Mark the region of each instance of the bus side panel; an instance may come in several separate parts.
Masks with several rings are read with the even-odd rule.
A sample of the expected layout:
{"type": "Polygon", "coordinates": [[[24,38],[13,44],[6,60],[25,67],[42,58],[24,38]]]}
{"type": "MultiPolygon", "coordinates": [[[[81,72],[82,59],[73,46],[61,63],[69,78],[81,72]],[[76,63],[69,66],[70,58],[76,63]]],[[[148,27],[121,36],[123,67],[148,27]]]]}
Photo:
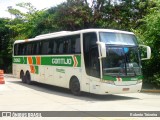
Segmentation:
{"type": "Polygon", "coordinates": [[[54,85],[66,88],[70,88],[69,87],[70,80],[72,76],[76,76],[78,79],[80,83],[81,77],[81,68],[77,67],[76,68],[70,67],[59,67],[61,66],[57,67],[56,68],[54,72],[55,72],[54,85]]]}
{"type": "Polygon", "coordinates": [[[49,84],[54,85],[55,81],[54,80],[54,75],[55,67],[51,66],[46,66],[44,70],[45,76],[44,83],[45,83],[49,84]]]}
{"type": "Polygon", "coordinates": [[[20,74],[21,70],[24,72],[24,75],[28,69],[26,69],[30,67],[28,66],[27,66],[24,64],[14,64],[13,62],[13,73],[14,77],[19,78],[20,78],[20,74]]]}
{"type": "Polygon", "coordinates": [[[12,67],[12,72],[14,77],[19,78],[19,70],[17,70],[18,68],[17,69],[17,64],[14,64],[13,62],[12,67]]]}

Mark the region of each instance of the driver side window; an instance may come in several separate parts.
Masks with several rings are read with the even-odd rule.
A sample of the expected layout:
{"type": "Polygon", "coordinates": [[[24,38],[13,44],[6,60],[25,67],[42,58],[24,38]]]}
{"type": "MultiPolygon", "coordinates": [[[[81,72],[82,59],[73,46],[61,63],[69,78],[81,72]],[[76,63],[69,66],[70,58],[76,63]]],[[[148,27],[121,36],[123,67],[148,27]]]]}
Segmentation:
{"type": "Polygon", "coordinates": [[[98,45],[96,44],[97,40],[97,36],[96,33],[92,32],[93,33],[87,33],[83,34],[83,45],[84,59],[86,72],[89,76],[98,77],[99,79],[100,75],[100,69],[99,67],[100,65],[98,57],[99,57],[98,50],[98,45]]]}

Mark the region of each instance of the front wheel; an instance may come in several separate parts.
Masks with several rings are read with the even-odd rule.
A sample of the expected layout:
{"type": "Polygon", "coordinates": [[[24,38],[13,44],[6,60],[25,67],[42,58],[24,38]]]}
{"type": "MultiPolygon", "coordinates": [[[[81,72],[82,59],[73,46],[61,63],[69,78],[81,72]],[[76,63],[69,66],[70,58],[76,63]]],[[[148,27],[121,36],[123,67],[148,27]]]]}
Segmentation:
{"type": "Polygon", "coordinates": [[[80,84],[78,79],[75,77],[71,79],[70,85],[70,89],[73,94],[77,96],[81,94],[80,88],[80,84]]]}

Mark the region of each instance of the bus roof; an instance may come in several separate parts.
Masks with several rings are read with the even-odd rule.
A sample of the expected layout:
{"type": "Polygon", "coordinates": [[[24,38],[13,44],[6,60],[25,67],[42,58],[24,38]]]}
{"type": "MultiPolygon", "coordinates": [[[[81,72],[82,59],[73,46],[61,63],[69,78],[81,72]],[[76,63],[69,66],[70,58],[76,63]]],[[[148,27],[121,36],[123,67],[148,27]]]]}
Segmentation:
{"type": "Polygon", "coordinates": [[[34,41],[46,39],[59,37],[63,36],[67,36],[77,34],[91,32],[112,32],[117,33],[130,34],[134,35],[134,33],[132,32],[123,31],[119,30],[109,29],[82,29],[84,30],[72,31],[64,31],[56,32],[45,34],[39,35],[34,38],[22,40],[17,40],[13,43],[15,44],[16,43],[21,43],[25,42],[34,41]]]}

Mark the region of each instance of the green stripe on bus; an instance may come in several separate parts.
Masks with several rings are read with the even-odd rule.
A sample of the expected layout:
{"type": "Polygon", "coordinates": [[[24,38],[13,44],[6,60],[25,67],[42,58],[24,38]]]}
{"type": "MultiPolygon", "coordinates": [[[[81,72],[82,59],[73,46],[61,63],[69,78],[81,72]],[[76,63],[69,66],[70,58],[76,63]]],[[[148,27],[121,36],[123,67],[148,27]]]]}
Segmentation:
{"type": "Polygon", "coordinates": [[[109,80],[116,81],[116,77],[108,76],[103,76],[103,80],[109,80]]]}
{"type": "Polygon", "coordinates": [[[32,57],[32,61],[35,66],[36,63],[36,57],[32,57]]]}
{"type": "Polygon", "coordinates": [[[38,74],[39,74],[39,67],[38,66],[34,66],[35,68],[35,73],[38,74]]]}
{"type": "MultiPolygon", "coordinates": [[[[133,77],[130,76],[126,77],[120,77],[119,78],[123,79],[121,80],[123,81],[133,81],[142,80],[143,78],[143,76],[141,75],[133,77]]],[[[103,80],[106,80],[117,81],[117,79],[118,77],[106,76],[108,75],[104,76],[103,75],[103,80]]]]}
{"type": "Polygon", "coordinates": [[[13,63],[22,64],[27,64],[27,57],[14,57],[13,59],[13,63]]]}
{"type": "Polygon", "coordinates": [[[77,67],[81,67],[81,56],[79,55],[76,56],[78,63],[77,67]]]}
{"type": "MultiPolygon", "coordinates": [[[[81,56],[79,55],[74,55],[72,56],[42,56],[41,59],[41,65],[45,65],[56,66],[63,66],[74,67],[72,66],[77,67],[81,67],[81,56]]],[[[27,57],[13,57],[13,63],[18,64],[26,64],[28,63],[29,65],[29,62],[27,62],[27,57]]],[[[36,57],[32,57],[33,66],[34,65],[36,65],[37,64],[36,57]]]]}
{"type": "Polygon", "coordinates": [[[66,56],[64,57],[60,56],[56,56],[54,57],[42,57],[41,60],[41,64],[43,65],[47,65],[60,66],[73,66],[73,60],[71,56],[66,56]]]}

